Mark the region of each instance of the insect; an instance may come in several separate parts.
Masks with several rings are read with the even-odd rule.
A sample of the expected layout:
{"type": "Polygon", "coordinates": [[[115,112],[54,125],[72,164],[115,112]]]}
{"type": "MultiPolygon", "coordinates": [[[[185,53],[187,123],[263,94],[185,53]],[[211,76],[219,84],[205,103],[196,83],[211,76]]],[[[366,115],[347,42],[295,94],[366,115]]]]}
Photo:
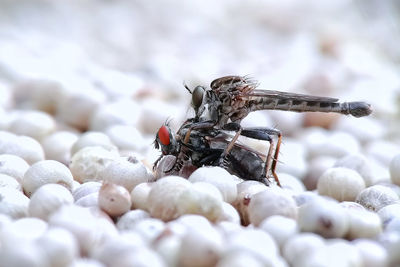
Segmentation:
{"type": "Polygon", "coordinates": [[[279,185],[279,180],[275,172],[282,136],[281,132],[277,129],[265,127],[251,128],[242,128],[240,124],[241,120],[247,116],[250,112],[260,110],[279,110],[299,112],[331,112],[361,117],[371,114],[372,110],[370,104],[363,102],[340,102],[337,98],[313,96],[302,94],[256,89],[259,83],[245,76],[225,76],[212,81],[209,90],[202,86],[196,86],[192,91],[185,84],[185,88],[192,94],[192,107],[194,108],[196,121],[190,125],[183,142],[187,143],[192,130],[199,129],[210,129],[215,128],[223,130],[228,130],[237,132],[225,149],[221,156],[221,160],[228,155],[240,135],[256,139],[268,141],[270,144],[265,165],[266,173],[270,170],[276,181],[279,185]],[[275,146],[273,137],[277,137],[277,142],[275,146]]]}
{"type": "Polygon", "coordinates": [[[154,164],[155,168],[159,160],[166,155],[172,155],[176,157],[176,161],[172,168],[166,171],[176,174],[183,168],[185,163],[190,162],[190,164],[196,167],[200,167],[205,165],[210,166],[219,166],[225,169],[229,172],[247,180],[254,180],[259,181],[267,185],[269,184],[265,171],[264,165],[265,163],[263,159],[264,155],[244,145],[235,142],[229,154],[225,157],[221,158],[224,151],[229,144],[229,137],[225,132],[215,128],[209,129],[203,129],[193,130],[188,141],[182,142],[192,124],[196,122],[196,118],[191,118],[184,122],[175,135],[172,132],[167,123],[161,126],[156,136],[155,145],[156,149],[161,148],[162,154],[154,164]]]}
{"type": "MultiPolygon", "coordinates": [[[[364,102],[346,102],[340,103],[336,98],[312,96],[308,95],[268,90],[257,90],[258,83],[245,76],[225,76],[212,81],[209,90],[202,86],[196,86],[192,91],[185,85],[186,89],[192,94],[192,106],[195,112],[195,117],[186,121],[178,131],[175,139],[168,127],[161,127],[157,135],[156,143],[163,149],[163,155],[175,155],[177,159],[173,169],[177,170],[182,167],[182,163],[191,159],[192,164],[215,165],[224,166],[232,171],[239,169],[239,163],[233,163],[247,152],[258,157],[254,162],[265,169],[261,174],[266,177],[270,170],[276,182],[280,184],[276,172],[276,168],[282,136],[281,132],[277,129],[265,127],[242,128],[240,123],[250,112],[260,110],[280,110],[300,112],[333,112],[360,117],[369,115],[372,111],[371,106],[364,102]],[[237,140],[240,135],[260,140],[268,141],[270,145],[267,152],[265,162],[260,163],[261,156],[247,147],[240,147],[237,140]],[[219,149],[211,148],[215,141],[216,136],[220,136],[224,130],[237,132],[228,142],[226,137],[222,137],[223,143],[219,143],[219,149]],[[278,139],[275,146],[274,142],[274,136],[278,139]]],[[[252,156],[247,156],[245,160],[249,160],[252,156]]],[[[258,173],[253,177],[259,177],[258,173]]],[[[249,167],[248,172],[251,172],[249,167]]]]}

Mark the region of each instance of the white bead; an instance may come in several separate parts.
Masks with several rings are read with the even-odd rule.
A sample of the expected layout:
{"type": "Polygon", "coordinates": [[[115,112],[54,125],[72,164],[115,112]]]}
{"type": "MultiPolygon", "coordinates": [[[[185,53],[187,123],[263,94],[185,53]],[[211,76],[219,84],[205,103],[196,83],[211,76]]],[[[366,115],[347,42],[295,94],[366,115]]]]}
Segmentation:
{"type": "Polygon", "coordinates": [[[79,249],[77,241],[73,235],[68,231],[62,228],[55,227],[49,229],[40,237],[36,240],[36,244],[41,248],[42,248],[47,259],[51,266],[68,266],[78,257],[79,253],[79,249]]]}
{"type": "Polygon", "coordinates": [[[13,177],[5,174],[0,173],[0,187],[3,187],[15,189],[22,192],[22,187],[20,183],[13,177]]]}
{"type": "Polygon", "coordinates": [[[213,222],[217,221],[222,215],[222,196],[220,192],[214,185],[203,182],[196,182],[180,193],[176,203],[177,210],[180,215],[187,214],[198,214],[203,216],[213,222]]]}
{"type": "Polygon", "coordinates": [[[286,241],[291,237],[297,234],[299,230],[297,223],[294,219],[289,218],[278,215],[274,215],[267,218],[261,222],[259,228],[267,232],[274,238],[278,245],[282,248],[286,241]]]}
{"type": "Polygon", "coordinates": [[[150,177],[146,168],[141,162],[135,159],[124,158],[120,158],[111,162],[99,173],[99,177],[105,182],[114,183],[123,186],[130,192],[139,184],[149,182],[150,177]]]}
{"type": "Polygon", "coordinates": [[[388,187],[380,185],[375,185],[362,190],[358,195],[356,201],[357,202],[364,206],[364,207],[373,211],[378,211],[385,206],[395,203],[399,200],[399,196],[392,190],[388,187]]]}
{"type": "Polygon", "coordinates": [[[44,153],[43,149],[39,143],[39,142],[32,138],[27,136],[17,136],[8,132],[0,131],[0,154],[10,154],[18,156],[25,160],[28,164],[32,164],[36,162],[44,159],[44,153]]]}
{"type": "Polygon", "coordinates": [[[335,162],[334,167],[342,167],[354,170],[355,171],[359,174],[360,174],[364,181],[366,186],[370,186],[374,184],[376,181],[376,177],[373,176],[370,160],[365,157],[364,155],[360,154],[352,154],[344,157],[340,159],[335,162]]]}
{"type": "Polygon", "coordinates": [[[47,223],[40,219],[36,218],[22,218],[17,220],[16,220],[9,224],[4,228],[0,229],[0,242],[4,248],[8,247],[12,247],[16,244],[21,244],[26,243],[37,240],[41,236],[42,236],[48,227],[47,223]]]}
{"type": "Polygon", "coordinates": [[[99,207],[109,215],[113,217],[117,217],[122,215],[130,210],[131,204],[131,199],[130,195],[128,191],[125,187],[110,183],[104,183],[99,191],[98,200],[99,207]]]}
{"type": "Polygon", "coordinates": [[[20,183],[22,183],[23,178],[26,171],[29,167],[29,165],[25,160],[20,157],[13,155],[7,154],[3,154],[1,155],[0,156],[0,173],[8,175],[13,177],[20,183]]]}
{"type": "Polygon", "coordinates": [[[325,245],[324,240],[321,236],[311,233],[300,233],[289,238],[284,244],[283,248],[282,253],[284,257],[288,262],[290,264],[294,266],[302,264],[302,262],[306,261],[309,256],[316,250],[324,246],[325,245]]]}
{"type": "Polygon", "coordinates": [[[237,192],[238,190],[237,198],[234,203],[234,207],[238,210],[239,214],[240,214],[243,225],[248,225],[250,222],[248,208],[249,210],[249,205],[253,196],[257,193],[266,190],[266,185],[256,181],[248,180],[242,182],[237,185],[237,192]]]}
{"type": "Polygon", "coordinates": [[[89,127],[89,122],[90,118],[95,111],[98,106],[105,102],[105,96],[101,91],[89,88],[86,88],[81,90],[77,90],[68,94],[64,94],[62,99],[57,107],[57,117],[68,124],[79,129],[84,130],[89,127]]]}
{"type": "Polygon", "coordinates": [[[333,198],[339,201],[354,201],[359,193],[365,188],[365,183],[361,176],[355,171],[347,168],[338,167],[336,168],[331,168],[324,172],[318,181],[317,188],[319,194],[328,196],[333,198]]]}
{"type": "Polygon", "coordinates": [[[400,248],[400,233],[396,231],[386,231],[380,235],[378,239],[379,243],[386,249],[388,257],[389,262],[389,266],[399,266],[400,262],[400,252],[399,254],[400,248]]]}
{"type": "Polygon", "coordinates": [[[131,192],[132,209],[140,209],[148,211],[149,206],[147,201],[152,185],[152,183],[142,183],[135,186],[135,187],[131,192]]]}
{"type": "Polygon", "coordinates": [[[56,127],[54,119],[46,113],[39,111],[35,111],[26,111],[20,112],[16,118],[12,121],[9,127],[10,131],[18,135],[22,135],[29,136],[37,140],[41,140],[48,135],[55,131],[55,127],[56,127]]]}
{"type": "Polygon", "coordinates": [[[209,183],[213,185],[219,189],[222,195],[225,202],[232,203],[236,200],[237,194],[237,179],[221,167],[202,167],[193,172],[188,179],[191,183],[198,182],[204,182],[209,183]]]}
{"type": "Polygon", "coordinates": [[[395,204],[390,204],[379,209],[377,213],[380,217],[383,223],[383,224],[387,224],[391,220],[395,218],[400,218],[400,203],[393,203],[395,204]]]}
{"type": "Polygon", "coordinates": [[[119,157],[118,153],[116,152],[109,151],[101,147],[85,147],[74,154],[71,160],[70,167],[71,172],[73,175],[75,180],[81,183],[92,181],[100,181],[99,173],[105,168],[113,161],[119,157]]]}
{"type": "Polygon", "coordinates": [[[307,148],[303,144],[296,140],[288,138],[285,138],[281,146],[278,160],[277,169],[280,172],[286,173],[292,175],[301,179],[305,176],[308,166],[306,160],[307,152],[307,148]]]}
{"type": "Polygon", "coordinates": [[[390,175],[392,183],[399,185],[400,185],[400,154],[398,154],[392,158],[390,164],[390,175]]]}
{"type": "Polygon", "coordinates": [[[315,199],[299,207],[298,223],[301,231],[312,232],[316,233],[328,238],[339,238],[344,236],[347,232],[349,228],[348,216],[346,210],[333,201],[325,200],[321,199],[315,199]]]}
{"type": "Polygon", "coordinates": [[[144,117],[149,121],[148,114],[145,114],[145,116],[141,116],[141,111],[138,103],[129,99],[121,99],[115,101],[104,104],[98,107],[98,109],[94,111],[90,118],[90,130],[95,131],[104,131],[108,128],[114,125],[137,125],[138,121],[140,117],[144,117]]]}
{"type": "Polygon", "coordinates": [[[380,217],[374,212],[366,210],[356,210],[348,210],[349,220],[349,228],[348,232],[346,236],[348,239],[367,238],[373,238],[382,232],[382,223],[380,217]]]}
{"type": "Polygon", "coordinates": [[[43,138],[41,142],[43,147],[46,158],[47,159],[55,160],[67,165],[69,164],[71,156],[71,148],[78,138],[77,134],[67,131],[58,131],[43,138]]]}
{"type": "Polygon", "coordinates": [[[282,188],[289,191],[289,193],[296,194],[298,194],[304,191],[305,191],[305,187],[301,180],[294,176],[286,173],[279,173],[278,177],[282,188]]]}
{"type": "Polygon", "coordinates": [[[297,207],[295,202],[293,198],[285,191],[278,187],[267,187],[266,190],[260,192],[254,195],[251,199],[248,210],[250,222],[254,225],[257,226],[266,218],[273,215],[280,215],[291,218],[296,219],[297,217],[297,207]]]}
{"type": "Polygon", "coordinates": [[[165,223],[162,221],[158,219],[152,218],[145,218],[141,220],[137,220],[130,228],[130,230],[140,235],[145,244],[149,244],[150,245],[156,240],[165,229],[165,223]]]}
{"type": "Polygon", "coordinates": [[[168,176],[159,180],[153,184],[151,189],[147,198],[147,203],[148,209],[152,217],[158,218],[164,221],[168,221],[176,218],[180,216],[177,206],[179,205],[178,201],[180,194],[191,186],[191,183],[187,180],[178,176],[168,176]]]}
{"type": "Polygon", "coordinates": [[[388,254],[386,250],[380,244],[375,241],[367,239],[358,239],[353,242],[355,247],[357,248],[361,256],[362,260],[362,266],[367,267],[383,266],[382,267],[388,266],[388,254]]]}
{"type": "Polygon", "coordinates": [[[116,228],[117,227],[119,231],[131,230],[133,226],[135,223],[144,219],[150,218],[150,214],[146,211],[137,209],[138,210],[132,210],[126,213],[119,218],[116,224],[116,228]]]}
{"type": "Polygon", "coordinates": [[[56,226],[64,228],[72,233],[78,241],[81,252],[85,255],[87,255],[103,242],[104,239],[114,237],[118,234],[113,222],[109,218],[109,217],[103,214],[95,214],[95,210],[74,205],[68,205],[62,207],[49,218],[49,226],[56,226]]]}
{"type": "Polygon", "coordinates": [[[257,229],[246,229],[234,233],[226,239],[225,253],[248,252],[252,254],[257,256],[264,264],[268,265],[274,258],[278,257],[279,249],[276,243],[270,234],[264,231],[257,229]]]}
{"type": "Polygon", "coordinates": [[[71,155],[73,155],[80,150],[86,147],[91,147],[96,146],[101,147],[109,151],[115,151],[117,150],[116,146],[112,143],[109,137],[105,134],[101,132],[88,131],[90,132],[86,132],[80,136],[72,146],[71,149],[71,155]]]}
{"type": "Polygon", "coordinates": [[[226,221],[238,224],[239,226],[241,222],[240,216],[237,210],[230,204],[226,202],[223,202],[222,205],[222,213],[219,219],[219,221],[226,221]]]}
{"type": "Polygon", "coordinates": [[[71,204],[74,202],[73,196],[69,190],[63,186],[58,184],[45,184],[37,189],[32,195],[30,200],[29,207],[29,215],[35,217],[45,220],[47,220],[49,216],[61,207],[61,206],[71,204]]]}
{"type": "Polygon", "coordinates": [[[102,183],[98,182],[87,182],[82,184],[81,185],[80,183],[78,187],[74,189],[72,193],[75,201],[77,201],[82,198],[93,193],[98,193],[99,190],[102,185],[102,183]]]}
{"type": "Polygon", "coordinates": [[[19,218],[24,217],[28,215],[29,198],[25,196],[22,192],[16,189],[8,188],[4,187],[0,187],[0,214],[5,214],[13,218],[19,218]]]}
{"type": "Polygon", "coordinates": [[[330,168],[333,167],[335,162],[336,162],[336,158],[331,156],[320,156],[313,158],[309,163],[307,172],[303,181],[304,184],[308,190],[313,190],[317,188],[317,184],[318,180],[325,171],[330,168]]]}
{"type": "Polygon", "coordinates": [[[120,151],[142,151],[146,149],[148,145],[140,132],[136,128],[131,125],[121,125],[117,124],[119,125],[114,125],[109,127],[105,132],[112,142],[112,143],[116,145],[120,151]]]}
{"type": "Polygon", "coordinates": [[[43,160],[45,161],[40,161],[32,165],[26,172],[23,179],[22,184],[25,193],[29,196],[33,193],[40,187],[45,184],[54,183],[60,184],[66,187],[67,189],[72,190],[73,180],[72,175],[70,171],[66,166],[59,162],[52,160],[43,160]]]}

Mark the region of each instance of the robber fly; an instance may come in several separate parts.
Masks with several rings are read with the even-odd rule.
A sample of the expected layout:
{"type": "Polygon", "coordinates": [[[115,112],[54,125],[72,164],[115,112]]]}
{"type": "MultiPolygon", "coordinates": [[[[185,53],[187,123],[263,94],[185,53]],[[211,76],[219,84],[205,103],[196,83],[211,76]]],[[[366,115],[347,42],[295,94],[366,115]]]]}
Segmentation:
{"type": "Polygon", "coordinates": [[[196,118],[192,118],[185,121],[175,135],[172,133],[171,129],[167,123],[160,127],[156,135],[155,146],[157,149],[161,148],[162,154],[154,164],[154,169],[160,160],[166,155],[170,155],[175,156],[176,160],[172,168],[166,171],[175,174],[179,173],[186,163],[190,162],[193,167],[210,166],[219,166],[225,169],[230,173],[238,176],[246,180],[254,180],[259,181],[267,185],[269,184],[264,166],[265,163],[263,159],[265,155],[236,142],[231,149],[229,154],[222,158],[222,156],[229,143],[230,136],[223,131],[216,128],[207,129],[203,128],[192,130],[190,135],[189,140],[184,141],[187,131],[191,128],[192,124],[198,122],[196,118]]]}
{"type": "Polygon", "coordinates": [[[270,144],[265,163],[265,172],[267,173],[269,169],[279,185],[279,180],[275,172],[282,136],[280,130],[266,127],[248,128],[242,128],[240,124],[241,120],[247,116],[250,112],[260,110],[279,110],[299,112],[331,112],[360,117],[369,115],[372,111],[370,104],[363,102],[339,102],[337,98],[313,96],[302,94],[256,89],[258,83],[245,76],[227,76],[213,80],[210,85],[210,89],[200,86],[196,86],[192,91],[185,84],[185,88],[192,94],[192,105],[195,111],[196,122],[192,122],[182,143],[188,143],[192,130],[205,129],[215,129],[235,131],[236,133],[221,155],[221,159],[227,156],[233,147],[240,135],[256,139],[268,141],[270,144]],[[278,138],[274,151],[274,145],[273,136],[278,138]]]}

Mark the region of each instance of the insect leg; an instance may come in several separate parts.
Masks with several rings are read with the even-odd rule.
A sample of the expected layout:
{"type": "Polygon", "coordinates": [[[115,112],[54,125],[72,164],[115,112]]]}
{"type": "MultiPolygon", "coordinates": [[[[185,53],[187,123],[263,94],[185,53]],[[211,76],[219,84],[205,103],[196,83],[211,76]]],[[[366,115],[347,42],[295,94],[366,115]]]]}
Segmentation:
{"type": "Polygon", "coordinates": [[[270,169],[273,176],[276,182],[280,187],[280,183],[276,171],[276,167],[280,148],[282,135],[280,131],[276,129],[264,127],[256,127],[252,128],[246,128],[242,130],[241,135],[251,138],[261,140],[267,141],[271,144],[268,150],[267,157],[265,165],[265,171],[267,174],[270,169]],[[277,136],[278,140],[275,148],[275,152],[273,156],[272,155],[274,144],[273,140],[270,136],[277,136]]]}

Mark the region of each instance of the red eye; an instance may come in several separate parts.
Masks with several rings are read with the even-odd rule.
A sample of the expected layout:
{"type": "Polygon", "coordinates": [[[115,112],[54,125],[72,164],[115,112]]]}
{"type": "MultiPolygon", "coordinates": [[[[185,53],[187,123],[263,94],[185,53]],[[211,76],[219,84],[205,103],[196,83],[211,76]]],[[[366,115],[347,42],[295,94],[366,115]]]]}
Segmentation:
{"type": "Polygon", "coordinates": [[[159,129],[158,134],[160,141],[162,144],[163,145],[168,145],[170,144],[170,140],[169,131],[168,129],[165,125],[163,126],[159,129]]]}

